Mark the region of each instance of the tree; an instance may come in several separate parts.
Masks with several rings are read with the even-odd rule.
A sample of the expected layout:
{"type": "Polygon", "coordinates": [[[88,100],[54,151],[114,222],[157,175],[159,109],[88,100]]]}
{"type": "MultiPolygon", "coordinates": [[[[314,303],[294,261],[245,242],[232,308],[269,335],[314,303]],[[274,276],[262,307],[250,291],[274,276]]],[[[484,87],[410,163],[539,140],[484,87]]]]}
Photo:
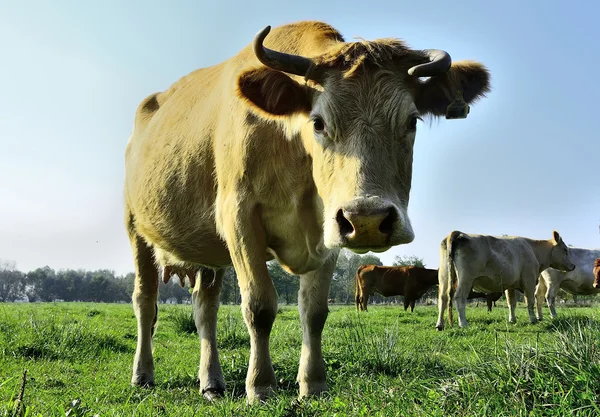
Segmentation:
{"type": "Polygon", "coordinates": [[[297,296],[299,289],[299,277],[295,275],[292,275],[286,272],[277,261],[269,261],[267,265],[269,273],[278,294],[280,300],[285,300],[285,304],[296,303],[297,301],[297,296]]]}
{"type": "Polygon", "coordinates": [[[355,291],[355,283],[356,271],[360,265],[373,264],[381,266],[382,264],[380,260],[377,256],[369,254],[365,255],[359,255],[344,249],[340,251],[337,263],[334,272],[330,292],[330,296],[334,301],[347,304],[353,302],[355,291]]]}
{"type": "Polygon", "coordinates": [[[24,274],[16,269],[16,263],[4,261],[5,262],[0,263],[0,302],[10,302],[26,298],[25,292],[26,284],[25,274],[24,274]]]}
{"type": "Polygon", "coordinates": [[[423,258],[418,257],[414,255],[406,256],[400,255],[396,255],[393,264],[393,266],[415,266],[423,268],[425,268],[425,264],[423,260],[423,258]]]}

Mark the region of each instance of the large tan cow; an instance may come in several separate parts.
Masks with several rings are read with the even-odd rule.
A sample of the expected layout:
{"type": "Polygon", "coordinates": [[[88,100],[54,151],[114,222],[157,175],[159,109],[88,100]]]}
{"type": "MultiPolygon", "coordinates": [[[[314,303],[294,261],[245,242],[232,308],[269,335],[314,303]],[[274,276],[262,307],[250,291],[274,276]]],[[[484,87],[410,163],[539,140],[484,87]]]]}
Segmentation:
{"type": "Polygon", "coordinates": [[[537,322],[534,312],[534,293],[539,274],[548,267],[569,271],[576,269],[569,256],[569,249],[563,241],[558,232],[554,231],[552,239],[546,240],[536,240],[523,237],[495,236],[468,234],[453,230],[441,243],[440,256],[438,319],[436,327],[439,331],[444,329],[444,309],[452,305],[451,301],[453,297],[459,316],[459,327],[467,327],[465,308],[467,296],[470,290],[487,293],[505,291],[509,308],[509,322],[516,322],[515,310],[516,304],[515,289],[524,292],[531,323],[537,322]],[[455,292],[450,290],[456,288],[455,292]]]}
{"type": "Polygon", "coordinates": [[[561,288],[570,294],[583,295],[596,294],[600,292],[600,288],[594,288],[594,274],[593,270],[594,264],[594,260],[600,256],[600,250],[570,247],[569,251],[572,262],[577,266],[573,271],[565,272],[551,268],[547,269],[540,274],[539,281],[535,292],[538,320],[543,320],[542,308],[546,298],[552,319],[556,317],[556,305],[555,301],[557,293],[561,288]]]}
{"type": "Polygon", "coordinates": [[[396,296],[404,296],[404,309],[407,310],[410,305],[411,311],[414,311],[415,302],[420,298],[431,288],[438,283],[438,273],[437,269],[430,269],[414,266],[380,266],[369,264],[371,265],[362,265],[357,269],[356,278],[355,303],[358,310],[367,311],[368,297],[376,292],[385,297],[396,296]]]}
{"type": "Polygon", "coordinates": [[[243,316],[249,332],[251,344],[246,384],[247,400],[263,399],[277,386],[269,350],[269,337],[277,310],[277,295],[265,262],[275,257],[287,271],[300,275],[299,306],[303,336],[298,378],[301,397],[326,391],[325,368],[321,351],[321,334],[328,312],[328,291],[339,248],[346,247],[356,252],[381,251],[413,240],[414,235],[407,212],[412,172],[413,148],[419,117],[444,115],[460,92],[468,104],[489,90],[489,74],[481,64],[469,61],[452,63],[449,54],[438,50],[412,50],[399,40],[345,42],[339,31],[322,22],[302,22],[260,31],[251,45],[223,63],[194,71],[163,92],[150,95],[138,106],[133,131],[126,150],[125,221],[135,260],[136,276],[133,303],[138,323],[138,341],[133,367],[132,384],[151,385],[154,379],[152,337],[157,314],[157,264],[184,267],[202,266],[193,294],[196,323],[201,342],[199,376],[201,390],[209,398],[219,397],[225,388],[216,345],[216,322],[223,267],[234,264],[241,293],[243,316]]]}

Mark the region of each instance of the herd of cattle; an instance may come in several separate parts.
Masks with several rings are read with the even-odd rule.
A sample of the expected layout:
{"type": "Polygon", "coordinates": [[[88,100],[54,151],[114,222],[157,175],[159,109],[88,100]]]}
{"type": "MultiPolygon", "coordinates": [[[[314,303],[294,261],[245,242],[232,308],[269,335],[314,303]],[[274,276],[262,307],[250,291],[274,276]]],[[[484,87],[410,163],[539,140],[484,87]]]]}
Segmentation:
{"type": "MultiPolygon", "coordinates": [[[[189,277],[193,290],[194,317],[200,340],[199,382],[202,394],[210,401],[223,396],[225,387],[216,341],[218,303],[225,268],[234,265],[242,298],[242,314],[250,335],[250,352],[246,382],[247,401],[264,400],[278,384],[270,357],[269,338],[277,310],[277,294],[265,263],[275,258],[286,271],[300,276],[299,305],[302,339],[298,376],[300,398],[328,390],[320,340],[328,313],[328,293],[340,247],[359,253],[380,252],[414,240],[414,232],[407,211],[412,178],[413,151],[418,121],[423,117],[466,118],[473,103],[490,91],[490,74],[483,64],[475,61],[453,61],[447,52],[435,49],[414,50],[398,39],[346,41],[336,29],[323,22],[307,21],[261,30],[250,45],[220,64],[191,72],[162,92],[149,95],[137,108],[133,129],[125,151],[125,223],[133,254],[136,276],[132,302],[138,325],[131,383],[143,386],[154,385],[153,336],[158,313],[157,297],[160,267],[166,282],[172,274],[189,277]]],[[[489,293],[520,287],[530,303],[539,271],[549,266],[573,270],[566,247],[557,233],[551,241],[476,236],[455,232],[444,241],[444,261],[439,271],[440,307],[455,299],[462,325],[466,325],[463,307],[473,285],[489,293]]]]}
{"type": "Polygon", "coordinates": [[[459,315],[459,327],[466,327],[465,305],[466,299],[487,298],[488,312],[505,291],[509,311],[509,322],[516,322],[515,310],[516,303],[515,290],[523,291],[528,308],[530,321],[534,323],[543,317],[542,310],[543,302],[547,300],[551,318],[556,318],[555,299],[560,288],[573,295],[587,295],[600,293],[600,250],[567,247],[558,233],[554,232],[551,240],[536,240],[518,237],[470,235],[455,230],[442,241],[440,249],[440,270],[414,266],[394,267],[370,265],[362,265],[357,269],[355,303],[358,310],[366,311],[369,296],[377,292],[385,297],[404,296],[404,308],[414,310],[415,302],[434,286],[438,284],[438,307],[439,315],[436,328],[440,330],[444,328],[443,318],[445,309],[448,309],[450,324],[452,320],[452,300],[455,299],[459,315]],[[534,313],[534,302],[537,308],[537,317],[534,313]]]}

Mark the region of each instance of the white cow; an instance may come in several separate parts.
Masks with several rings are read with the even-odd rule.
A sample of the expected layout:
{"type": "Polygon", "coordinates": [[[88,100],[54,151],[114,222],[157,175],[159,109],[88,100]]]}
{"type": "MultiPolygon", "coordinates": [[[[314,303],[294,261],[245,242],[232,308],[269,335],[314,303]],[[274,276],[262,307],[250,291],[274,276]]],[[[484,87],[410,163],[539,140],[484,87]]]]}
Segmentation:
{"type": "Polygon", "coordinates": [[[594,279],[594,275],[593,271],[595,259],[600,257],[600,249],[571,248],[569,249],[572,262],[576,265],[576,269],[569,272],[563,272],[557,269],[549,268],[542,272],[535,293],[537,309],[537,318],[542,321],[542,308],[544,301],[544,297],[547,300],[550,311],[551,318],[556,318],[555,299],[560,288],[571,294],[580,295],[587,295],[600,293],[600,288],[593,288],[594,279]]]}
{"type": "Polygon", "coordinates": [[[563,241],[558,232],[554,231],[552,240],[536,240],[523,237],[495,236],[468,234],[453,230],[441,243],[440,253],[438,319],[436,327],[439,331],[444,329],[443,317],[445,308],[452,309],[452,298],[454,298],[459,315],[459,327],[468,327],[465,312],[467,296],[471,290],[488,293],[506,290],[507,302],[509,306],[509,322],[516,323],[515,310],[516,304],[515,289],[524,293],[528,308],[530,320],[533,324],[537,321],[534,312],[534,291],[540,272],[550,267],[570,271],[576,268],[570,259],[569,249],[563,241]]]}

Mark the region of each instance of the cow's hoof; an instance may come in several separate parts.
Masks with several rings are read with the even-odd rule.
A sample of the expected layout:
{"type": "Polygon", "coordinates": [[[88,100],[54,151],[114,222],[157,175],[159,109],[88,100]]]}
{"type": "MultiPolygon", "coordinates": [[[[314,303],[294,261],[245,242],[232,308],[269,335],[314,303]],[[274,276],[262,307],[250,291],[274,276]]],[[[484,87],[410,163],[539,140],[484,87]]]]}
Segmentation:
{"type": "Polygon", "coordinates": [[[316,383],[314,382],[310,384],[300,383],[300,386],[298,400],[302,400],[303,398],[319,396],[323,393],[327,392],[328,388],[326,382],[320,382],[316,383]]]}
{"type": "Polygon", "coordinates": [[[210,402],[213,402],[223,398],[224,394],[224,390],[216,388],[208,388],[202,390],[202,394],[205,399],[210,402]]]}
{"type": "Polygon", "coordinates": [[[132,385],[137,386],[143,388],[153,388],[154,386],[154,380],[153,376],[145,375],[141,374],[143,375],[133,375],[131,382],[132,385]]]}
{"type": "Polygon", "coordinates": [[[248,388],[248,386],[246,390],[247,398],[247,404],[252,404],[256,402],[265,402],[269,397],[273,395],[274,391],[274,388],[270,386],[262,387],[256,387],[248,388]]]}
{"type": "Polygon", "coordinates": [[[444,326],[442,325],[436,325],[435,327],[438,331],[442,331],[444,330],[444,326]]]}

